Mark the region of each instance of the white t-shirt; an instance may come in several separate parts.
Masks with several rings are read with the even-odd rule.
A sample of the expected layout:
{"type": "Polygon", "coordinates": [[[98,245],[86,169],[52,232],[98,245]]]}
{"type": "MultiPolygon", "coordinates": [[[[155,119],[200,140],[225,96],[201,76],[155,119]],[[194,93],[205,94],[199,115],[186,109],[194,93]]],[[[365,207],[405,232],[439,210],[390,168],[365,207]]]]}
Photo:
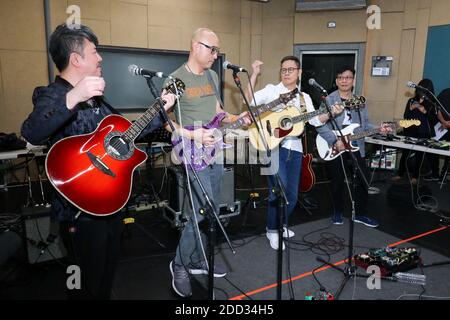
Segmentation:
{"type": "MultiPolygon", "coordinates": [[[[255,93],[255,99],[257,105],[266,104],[278,99],[280,95],[292,91],[286,88],[281,81],[280,83],[276,85],[270,84],[255,93]]],[[[286,137],[281,144],[281,147],[288,149],[294,150],[299,152],[303,152],[302,141],[297,137],[286,137]]],[[[306,106],[307,112],[311,112],[315,111],[312,101],[309,95],[302,92],[306,106]]],[[[289,106],[295,106],[300,110],[301,106],[301,102],[299,94],[297,94],[296,97],[287,104],[289,106]]],[[[308,121],[308,122],[315,127],[323,125],[318,118],[317,116],[308,121]]],[[[278,112],[283,110],[285,107],[284,105],[280,105],[278,112]]],[[[254,106],[254,101],[252,101],[251,105],[254,106]]]]}
{"type": "Polygon", "coordinates": [[[344,112],[344,119],[342,125],[344,126],[351,125],[352,123],[351,114],[349,110],[345,109],[344,112]]]}

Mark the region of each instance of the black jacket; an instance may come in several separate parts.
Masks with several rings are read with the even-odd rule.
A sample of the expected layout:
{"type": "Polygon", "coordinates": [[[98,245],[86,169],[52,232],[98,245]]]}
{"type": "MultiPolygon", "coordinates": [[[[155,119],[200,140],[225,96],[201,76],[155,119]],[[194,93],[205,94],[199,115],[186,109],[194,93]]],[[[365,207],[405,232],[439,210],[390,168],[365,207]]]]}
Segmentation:
{"type": "Polygon", "coordinates": [[[419,103],[414,98],[410,98],[406,104],[404,114],[404,119],[409,119],[420,120],[421,124],[418,126],[413,126],[404,129],[404,135],[419,138],[430,138],[435,136],[434,126],[437,122],[437,117],[433,105],[427,100],[423,100],[422,104],[425,108],[427,112],[426,114],[422,113],[418,109],[410,110],[410,105],[415,103],[419,103]]]}
{"type": "MultiPolygon", "coordinates": [[[[102,98],[93,99],[93,107],[85,102],[79,104],[70,111],[66,106],[66,93],[74,87],[61,77],[56,77],[55,82],[46,87],[37,87],[34,91],[32,99],[34,108],[22,125],[21,132],[22,136],[29,142],[34,145],[48,144],[50,146],[63,138],[75,135],[86,134],[94,131],[103,118],[113,113],[111,109],[105,104],[102,98]]],[[[72,205],[55,191],[52,197],[52,210],[56,219],[61,221],[68,220],[73,220],[76,214],[79,210],[72,205]]],[[[140,136],[144,136],[162,125],[162,119],[158,116],[147,126],[140,136]]]]}

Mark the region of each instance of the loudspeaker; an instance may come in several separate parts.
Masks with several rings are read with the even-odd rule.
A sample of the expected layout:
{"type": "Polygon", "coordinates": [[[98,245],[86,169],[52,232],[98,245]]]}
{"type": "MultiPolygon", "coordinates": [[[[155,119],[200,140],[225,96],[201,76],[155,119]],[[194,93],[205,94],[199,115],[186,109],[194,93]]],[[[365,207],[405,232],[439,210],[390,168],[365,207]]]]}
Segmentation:
{"type": "Polygon", "coordinates": [[[39,206],[39,207],[22,207],[23,227],[23,234],[24,242],[26,245],[26,253],[28,262],[33,264],[61,258],[67,255],[66,250],[59,235],[59,223],[50,218],[50,212],[49,208],[39,206]]]}
{"type": "MultiPolygon", "coordinates": [[[[167,212],[163,215],[176,227],[182,226],[185,221],[184,213],[189,209],[189,201],[186,196],[186,179],[184,169],[182,166],[171,166],[168,171],[169,205],[166,209],[169,209],[170,213],[167,212]]],[[[234,175],[234,171],[233,167],[225,167],[223,176],[220,196],[219,201],[220,212],[219,215],[220,218],[234,216],[240,214],[240,201],[235,201],[234,175]]]]}
{"type": "Polygon", "coordinates": [[[233,203],[235,199],[234,177],[234,169],[231,167],[225,167],[223,176],[220,197],[220,205],[224,205],[233,203]]]}

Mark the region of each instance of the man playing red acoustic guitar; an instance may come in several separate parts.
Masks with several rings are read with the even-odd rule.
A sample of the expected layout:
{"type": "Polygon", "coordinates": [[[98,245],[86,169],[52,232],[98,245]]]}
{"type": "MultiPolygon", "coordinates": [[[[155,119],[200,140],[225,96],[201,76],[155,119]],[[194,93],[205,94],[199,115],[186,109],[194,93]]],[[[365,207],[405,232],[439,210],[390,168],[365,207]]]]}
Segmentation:
{"type": "MultiPolygon", "coordinates": [[[[22,125],[22,135],[29,142],[36,145],[47,143],[51,145],[66,137],[89,133],[95,130],[100,121],[112,113],[111,107],[106,105],[102,97],[106,83],[101,76],[101,58],[96,49],[98,41],[92,30],[85,26],[78,25],[68,26],[64,24],[57,27],[51,36],[49,46],[50,54],[60,73],[49,86],[36,88],[33,94],[34,109],[22,125]]],[[[81,273],[81,289],[69,291],[69,298],[94,299],[110,299],[114,274],[119,253],[121,222],[122,215],[118,213],[105,217],[94,217],[81,212],[60,195],[55,192],[52,197],[52,214],[60,223],[60,233],[68,252],[70,264],[79,265],[81,273]]],[[[142,133],[147,134],[164,124],[158,115],[142,133]]],[[[162,96],[167,106],[173,105],[175,99],[173,95],[162,96]]]]}

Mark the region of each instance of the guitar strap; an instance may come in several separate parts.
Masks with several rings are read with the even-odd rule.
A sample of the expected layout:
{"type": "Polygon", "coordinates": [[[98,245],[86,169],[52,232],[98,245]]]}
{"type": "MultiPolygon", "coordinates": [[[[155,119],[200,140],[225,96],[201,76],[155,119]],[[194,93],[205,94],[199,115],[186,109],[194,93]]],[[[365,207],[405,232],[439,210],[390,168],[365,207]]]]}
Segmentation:
{"type": "Polygon", "coordinates": [[[118,110],[113,107],[107,102],[105,97],[103,96],[99,97],[98,101],[102,103],[114,114],[121,115],[121,114],[118,110]]]}
{"type": "MultiPolygon", "coordinates": [[[[363,126],[362,119],[361,115],[360,108],[357,108],[356,110],[358,115],[360,126],[361,124],[361,129],[363,126]]],[[[352,94],[352,99],[354,99],[354,97],[352,94]]]]}
{"type": "Polygon", "coordinates": [[[301,113],[305,113],[307,112],[306,103],[304,97],[303,92],[300,92],[299,90],[300,102],[300,109],[301,113]]]}
{"type": "Polygon", "coordinates": [[[358,118],[359,116],[359,122],[361,125],[362,128],[363,126],[361,114],[360,108],[357,108],[358,118]]]}
{"type": "MultiPolygon", "coordinates": [[[[303,92],[299,91],[300,101],[300,112],[303,113],[307,113],[306,103],[304,97],[303,92]]],[[[306,134],[306,130],[304,130],[303,136],[302,140],[303,140],[302,144],[303,146],[304,144],[306,153],[308,153],[307,150],[307,143],[306,134]]]]}
{"type": "Polygon", "coordinates": [[[217,87],[215,83],[212,78],[210,69],[208,69],[207,68],[206,73],[208,80],[212,86],[214,90],[214,92],[216,96],[216,98],[219,103],[222,110],[224,110],[224,106],[221,98],[217,87]]]}

